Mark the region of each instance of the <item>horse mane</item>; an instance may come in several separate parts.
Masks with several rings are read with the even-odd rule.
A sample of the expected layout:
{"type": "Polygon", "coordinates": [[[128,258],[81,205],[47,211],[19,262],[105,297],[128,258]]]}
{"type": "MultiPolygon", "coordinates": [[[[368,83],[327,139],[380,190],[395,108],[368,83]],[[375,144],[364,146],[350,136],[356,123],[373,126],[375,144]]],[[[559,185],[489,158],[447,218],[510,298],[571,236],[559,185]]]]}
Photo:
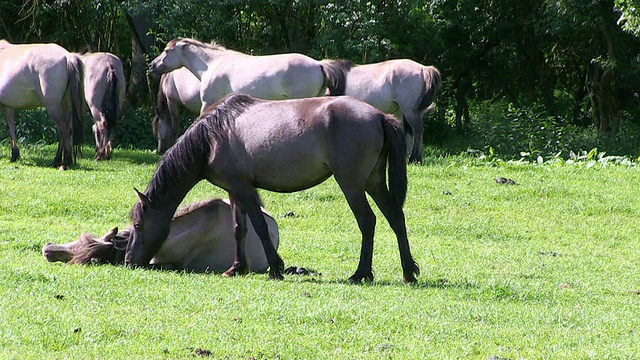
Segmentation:
{"type": "Polygon", "coordinates": [[[208,158],[213,141],[224,137],[228,129],[233,127],[235,118],[260,100],[241,94],[231,94],[206,109],[167,152],[160,161],[145,193],[153,201],[154,193],[170,193],[175,186],[183,183],[185,175],[203,167],[208,158]]]}
{"type": "Polygon", "coordinates": [[[179,39],[175,39],[170,41],[170,44],[174,44],[178,42],[183,42],[194,46],[211,49],[211,50],[222,51],[227,50],[226,48],[215,41],[212,41],[209,43],[202,42],[198,40],[191,38],[181,38],[179,39]]]}
{"type": "Polygon", "coordinates": [[[95,262],[100,263],[107,263],[116,264],[122,262],[124,258],[124,254],[126,247],[118,246],[118,241],[128,241],[130,229],[125,229],[125,230],[117,234],[113,242],[100,242],[91,234],[84,232],[81,234],[78,246],[75,249],[75,253],[69,263],[74,264],[87,264],[95,262]]]}

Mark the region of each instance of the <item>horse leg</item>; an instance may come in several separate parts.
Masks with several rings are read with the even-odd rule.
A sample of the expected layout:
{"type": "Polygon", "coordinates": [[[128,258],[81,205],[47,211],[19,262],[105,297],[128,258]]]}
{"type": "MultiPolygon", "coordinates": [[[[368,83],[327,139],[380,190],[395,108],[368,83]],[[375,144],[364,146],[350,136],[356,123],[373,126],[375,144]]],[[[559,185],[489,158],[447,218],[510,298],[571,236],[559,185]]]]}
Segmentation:
{"type": "Polygon", "coordinates": [[[5,114],[7,127],[7,131],[9,138],[10,136],[12,151],[11,162],[14,162],[18,160],[20,156],[18,146],[17,148],[16,133],[16,128],[15,124],[16,110],[11,108],[5,108],[5,114]]]}
{"type": "Polygon", "coordinates": [[[355,217],[362,235],[362,242],[359,263],[356,272],[347,280],[351,283],[360,283],[363,279],[369,281],[373,281],[372,262],[373,253],[374,235],[376,222],[376,218],[366,198],[365,192],[357,188],[346,188],[338,180],[338,182],[355,217]]]}
{"type": "Polygon", "coordinates": [[[91,110],[91,114],[94,121],[92,128],[94,134],[96,145],[96,154],[95,161],[105,160],[108,156],[108,149],[107,149],[109,141],[107,131],[107,123],[106,118],[104,114],[101,110],[97,108],[92,106],[90,110],[91,110]]]}
{"type": "Polygon", "coordinates": [[[230,201],[232,210],[233,232],[236,243],[235,254],[235,258],[231,267],[223,273],[223,276],[230,277],[237,275],[243,275],[248,274],[249,270],[244,249],[244,241],[246,237],[247,231],[246,211],[230,196],[231,201],[230,201]]]}
{"type": "Polygon", "coordinates": [[[49,115],[55,122],[58,130],[59,140],[58,148],[53,162],[51,166],[54,167],[60,167],[61,170],[65,170],[73,161],[71,151],[71,125],[70,120],[67,116],[61,103],[56,104],[45,104],[45,106],[49,115]]]}
{"type": "Polygon", "coordinates": [[[397,238],[400,254],[401,262],[403,270],[403,282],[410,283],[416,282],[416,276],[420,273],[419,268],[411,254],[406,228],[405,216],[401,206],[398,205],[391,195],[384,182],[378,182],[371,184],[367,187],[367,193],[369,193],[376,204],[380,209],[389,223],[397,238]]]}
{"type": "Polygon", "coordinates": [[[422,163],[422,149],[423,147],[422,142],[424,129],[423,128],[422,120],[418,113],[413,111],[409,111],[404,114],[404,120],[410,127],[412,131],[413,135],[413,144],[411,152],[409,159],[409,162],[414,163],[422,163]]]}
{"type": "Polygon", "coordinates": [[[234,201],[238,201],[249,217],[255,230],[261,241],[269,264],[269,277],[273,279],[283,280],[284,265],[283,261],[277,252],[270,237],[268,226],[260,207],[260,199],[256,189],[252,189],[235,194],[232,197],[234,201]]]}

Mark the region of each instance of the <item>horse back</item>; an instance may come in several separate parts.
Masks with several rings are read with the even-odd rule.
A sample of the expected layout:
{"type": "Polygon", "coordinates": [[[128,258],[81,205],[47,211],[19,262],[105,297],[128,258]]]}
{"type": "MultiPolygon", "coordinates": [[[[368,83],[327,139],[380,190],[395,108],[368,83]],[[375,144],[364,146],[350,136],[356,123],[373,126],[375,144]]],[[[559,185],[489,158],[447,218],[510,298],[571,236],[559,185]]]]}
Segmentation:
{"type": "Polygon", "coordinates": [[[18,45],[10,44],[6,45],[0,49],[0,104],[17,109],[28,109],[50,103],[59,102],[64,95],[67,84],[67,57],[71,54],[58,44],[22,44],[18,45]]]}
{"type": "Polygon", "coordinates": [[[240,170],[251,175],[254,186],[274,191],[287,192],[302,190],[319,184],[333,174],[348,172],[358,173],[360,178],[366,179],[378,159],[384,144],[384,135],[380,120],[383,115],[380,111],[365,103],[351,97],[330,97],[258,102],[236,118],[234,126],[234,140],[220,146],[218,158],[214,158],[210,168],[218,171],[231,162],[233,167],[230,171],[240,170]]]}
{"type": "Polygon", "coordinates": [[[276,100],[313,97],[323,94],[325,80],[323,70],[320,62],[304,55],[295,53],[257,56],[253,56],[234,52],[214,60],[216,64],[201,78],[207,92],[213,95],[202,97],[211,104],[231,92],[247,94],[258,98],[276,100]]]}

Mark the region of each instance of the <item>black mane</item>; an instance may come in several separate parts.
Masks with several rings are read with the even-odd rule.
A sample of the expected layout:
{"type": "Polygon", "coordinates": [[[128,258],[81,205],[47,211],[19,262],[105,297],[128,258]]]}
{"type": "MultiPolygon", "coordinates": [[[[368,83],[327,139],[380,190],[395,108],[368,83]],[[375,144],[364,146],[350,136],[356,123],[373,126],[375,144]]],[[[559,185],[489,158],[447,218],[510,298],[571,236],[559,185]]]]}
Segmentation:
{"type": "Polygon", "coordinates": [[[194,176],[201,178],[200,172],[206,165],[211,149],[212,142],[224,137],[228,134],[228,130],[233,128],[236,118],[259,100],[246,95],[238,94],[233,94],[224,98],[215,104],[207,108],[167,152],[160,162],[145,192],[152,202],[155,194],[165,194],[171,192],[174,187],[181,184],[189,174],[194,175],[194,171],[199,172],[194,176]]]}

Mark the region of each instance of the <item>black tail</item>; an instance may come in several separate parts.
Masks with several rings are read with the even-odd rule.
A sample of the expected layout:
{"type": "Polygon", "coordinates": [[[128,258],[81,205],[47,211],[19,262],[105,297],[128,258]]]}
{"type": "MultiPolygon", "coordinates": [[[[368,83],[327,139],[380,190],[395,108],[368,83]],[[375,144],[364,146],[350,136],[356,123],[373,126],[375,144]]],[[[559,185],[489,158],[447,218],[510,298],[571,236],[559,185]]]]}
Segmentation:
{"type": "Polygon", "coordinates": [[[422,71],[424,81],[424,85],[423,92],[420,98],[418,107],[418,111],[421,113],[426,110],[431,106],[433,101],[438,93],[442,85],[441,75],[437,68],[430,66],[426,66],[422,71]]]}
{"type": "Polygon", "coordinates": [[[83,142],[83,137],[84,130],[83,126],[84,120],[85,101],[84,94],[84,67],[80,58],[75,55],[71,55],[68,59],[67,66],[70,77],[68,88],[70,90],[70,94],[72,125],[72,133],[73,159],[74,163],[77,155],[81,155],[81,146],[83,142]]]}
{"type": "Polygon", "coordinates": [[[388,144],[388,154],[387,154],[389,166],[388,170],[389,184],[389,190],[396,203],[403,207],[405,201],[408,187],[406,153],[406,141],[402,126],[399,121],[389,115],[384,115],[382,122],[385,136],[385,140],[388,144]]]}
{"type": "Polygon", "coordinates": [[[325,78],[325,82],[324,86],[329,90],[329,95],[333,96],[344,95],[346,86],[346,79],[348,71],[355,65],[353,62],[346,60],[322,60],[321,65],[325,78]]]}

